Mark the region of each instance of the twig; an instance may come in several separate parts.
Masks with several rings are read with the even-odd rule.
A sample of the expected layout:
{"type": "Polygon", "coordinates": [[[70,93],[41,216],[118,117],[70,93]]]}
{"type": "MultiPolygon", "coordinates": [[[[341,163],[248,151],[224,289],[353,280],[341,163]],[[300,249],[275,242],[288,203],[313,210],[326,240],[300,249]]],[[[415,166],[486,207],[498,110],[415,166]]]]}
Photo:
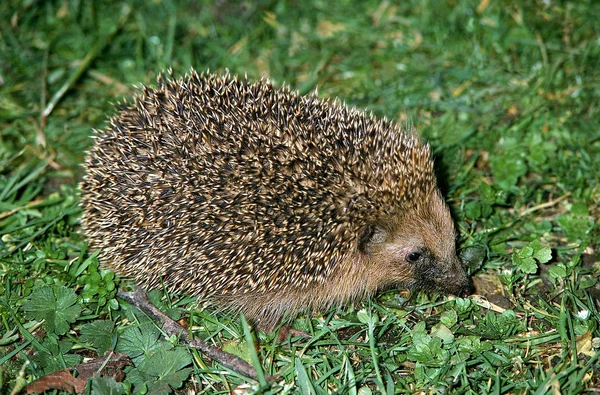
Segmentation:
{"type": "Polygon", "coordinates": [[[124,84],[114,79],[107,75],[97,71],[98,70],[89,70],[88,74],[92,78],[106,85],[113,85],[111,86],[116,87],[119,93],[124,93],[129,91],[128,87],[124,84]]]}
{"type": "MultiPolygon", "coordinates": [[[[117,296],[131,303],[147,314],[154,320],[163,324],[162,330],[170,336],[179,336],[179,339],[190,346],[199,350],[211,359],[236,372],[258,381],[258,376],[255,369],[249,364],[237,356],[224,351],[202,340],[190,337],[187,331],[175,321],[170,318],[156,307],[148,300],[145,290],[138,286],[133,292],[118,291],[117,296]]],[[[272,377],[268,376],[267,380],[272,377]]]]}
{"type": "Polygon", "coordinates": [[[5,212],[1,213],[0,214],[0,220],[10,216],[21,210],[37,206],[38,205],[45,202],[45,200],[43,199],[36,199],[22,206],[17,207],[5,212]]]}
{"type": "Polygon", "coordinates": [[[517,214],[517,218],[510,221],[501,225],[488,229],[483,230],[482,233],[491,234],[511,226],[522,218],[536,211],[553,206],[569,197],[572,193],[568,192],[563,195],[553,200],[531,207],[517,214]]]}
{"type": "Polygon", "coordinates": [[[553,200],[534,206],[527,209],[518,214],[519,217],[523,217],[533,212],[546,208],[553,206],[559,202],[565,199],[571,195],[571,194],[572,193],[568,192],[563,195],[553,200]]]}

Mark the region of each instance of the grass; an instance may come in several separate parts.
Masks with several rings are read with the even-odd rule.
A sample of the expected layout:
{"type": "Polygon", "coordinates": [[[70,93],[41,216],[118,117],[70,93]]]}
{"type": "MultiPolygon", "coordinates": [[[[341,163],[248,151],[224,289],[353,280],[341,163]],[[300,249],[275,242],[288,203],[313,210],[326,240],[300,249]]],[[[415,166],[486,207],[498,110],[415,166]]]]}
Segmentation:
{"type": "Polygon", "coordinates": [[[96,2],[89,0],[40,2],[7,0],[0,7],[0,131],[0,390],[6,394],[54,371],[71,367],[114,348],[129,355],[134,365],[117,368],[125,374],[123,383],[95,376],[88,385],[96,393],[230,392],[297,393],[498,393],[591,393],[600,389],[600,283],[600,27],[600,3],[593,1],[480,1],[328,2],[322,1],[196,2],[154,1],[96,2]],[[170,68],[179,76],[191,68],[246,73],[252,80],[264,75],[306,93],[318,86],[321,97],[342,97],[347,104],[415,125],[434,148],[439,177],[460,229],[459,248],[473,275],[478,295],[465,299],[391,291],[363,303],[311,317],[298,317],[293,326],[310,333],[313,338],[280,344],[260,332],[258,350],[239,318],[196,308],[190,297],[152,292],[153,301],[173,318],[185,320],[196,335],[210,340],[260,366],[266,374],[280,374],[275,383],[254,382],[226,370],[163,335],[150,321],[114,297],[123,282],[100,266],[80,230],[77,185],[85,152],[91,145],[92,128],[102,128],[116,103],[135,94],[134,84],[152,84],[159,70],[170,68]]]}

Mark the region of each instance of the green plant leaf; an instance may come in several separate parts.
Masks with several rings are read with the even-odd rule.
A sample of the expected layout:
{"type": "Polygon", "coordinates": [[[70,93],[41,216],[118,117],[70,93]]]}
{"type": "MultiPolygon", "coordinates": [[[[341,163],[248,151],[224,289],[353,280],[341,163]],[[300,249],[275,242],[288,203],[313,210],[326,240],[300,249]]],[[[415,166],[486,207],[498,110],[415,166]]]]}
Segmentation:
{"type": "Polygon", "coordinates": [[[192,369],[182,369],[191,363],[191,355],[182,347],[175,347],[170,343],[160,339],[160,332],[152,322],[147,322],[135,327],[131,327],[127,329],[119,336],[116,351],[124,353],[131,357],[135,367],[128,372],[127,378],[136,388],[135,393],[147,388],[149,393],[166,394],[170,393],[172,388],[179,388],[184,380],[188,378],[192,369]]]}
{"type": "Polygon", "coordinates": [[[134,362],[137,365],[143,361],[145,357],[158,348],[171,347],[170,343],[164,342],[157,342],[160,336],[160,332],[152,322],[147,322],[135,327],[127,328],[120,336],[117,344],[116,351],[127,354],[134,362]]]}
{"type": "Polygon", "coordinates": [[[551,248],[543,246],[539,240],[535,240],[513,253],[512,258],[513,263],[522,271],[525,273],[532,274],[537,272],[538,268],[538,263],[545,263],[551,260],[552,256],[551,248]]]}
{"type": "Polygon", "coordinates": [[[52,287],[44,285],[35,290],[23,304],[23,308],[28,318],[39,320],[45,320],[47,331],[58,335],[62,335],[69,331],[70,327],[69,323],[74,323],[81,313],[81,306],[77,305],[77,296],[73,290],[63,286],[56,286],[52,287]]]}
{"type": "Polygon", "coordinates": [[[51,336],[44,337],[43,343],[46,351],[41,351],[34,355],[33,360],[43,369],[44,373],[50,373],[62,369],[71,367],[81,363],[82,359],[81,355],[69,353],[73,348],[74,344],[71,340],[57,341],[52,334],[51,336]]]}
{"type": "Polygon", "coordinates": [[[532,256],[534,252],[533,248],[530,246],[525,246],[523,247],[517,251],[517,256],[522,259],[527,258],[532,256]]]}
{"type": "Polygon", "coordinates": [[[441,323],[447,327],[452,327],[458,320],[458,316],[456,311],[454,310],[448,310],[443,312],[442,312],[440,316],[440,323],[441,323]]]}
{"type": "Polygon", "coordinates": [[[159,347],[149,352],[145,359],[138,367],[142,371],[149,375],[161,378],[169,376],[172,373],[176,372],[191,363],[191,355],[182,347],[178,347],[170,350],[159,347]]]}
{"type": "Polygon", "coordinates": [[[447,357],[447,351],[442,348],[442,339],[438,337],[428,335],[424,329],[424,326],[417,325],[411,336],[413,343],[407,354],[407,358],[414,361],[423,363],[429,366],[439,366],[447,357]]]}
{"type": "Polygon", "coordinates": [[[564,264],[560,263],[553,265],[549,268],[549,272],[552,277],[557,278],[563,278],[567,276],[567,272],[566,267],[564,264]]]}
{"type": "Polygon", "coordinates": [[[452,343],[454,339],[454,335],[450,329],[443,324],[439,323],[432,328],[431,335],[439,338],[442,340],[444,344],[448,344],[452,343]]]}
{"type": "Polygon", "coordinates": [[[537,264],[534,258],[530,257],[519,257],[518,254],[513,255],[513,262],[519,269],[525,273],[532,274],[537,272],[538,268],[537,264]]]}
{"type": "Polygon", "coordinates": [[[301,358],[296,358],[294,363],[296,375],[296,380],[300,388],[302,394],[311,394],[316,393],[311,379],[300,359],[301,358]]]}
{"type": "Polygon", "coordinates": [[[89,381],[91,388],[91,395],[120,395],[125,393],[124,387],[122,383],[117,383],[114,377],[102,377],[97,374],[89,381]]]}
{"type": "Polygon", "coordinates": [[[163,377],[157,381],[152,384],[148,386],[148,393],[157,394],[168,394],[173,391],[170,389],[175,389],[179,388],[183,385],[183,381],[187,379],[193,370],[192,368],[187,368],[172,373],[163,377]]]}
{"type": "Polygon", "coordinates": [[[149,393],[164,394],[171,393],[171,389],[179,388],[192,372],[191,368],[182,369],[191,363],[191,355],[182,347],[178,347],[173,349],[169,349],[171,345],[165,341],[159,341],[159,345],[146,353],[138,365],[128,373],[128,379],[135,385],[137,389],[144,387],[148,388],[149,393]]]}
{"type": "Polygon", "coordinates": [[[534,251],[533,257],[537,259],[540,263],[546,263],[550,261],[552,257],[552,250],[548,247],[540,247],[540,248],[534,251]]]}
{"type": "Polygon", "coordinates": [[[512,310],[505,310],[500,314],[490,311],[488,311],[482,320],[478,324],[474,332],[481,334],[480,335],[489,339],[503,339],[508,337],[520,330],[524,330],[525,326],[518,318],[512,310]]]}
{"type": "Polygon", "coordinates": [[[518,182],[520,177],[526,174],[527,170],[527,165],[523,159],[517,155],[506,153],[505,154],[492,157],[490,161],[492,172],[499,187],[504,190],[509,190],[515,186],[518,182]]]}
{"type": "Polygon", "coordinates": [[[101,355],[112,346],[114,334],[114,322],[110,320],[98,320],[82,326],[80,332],[82,341],[91,343],[93,345],[97,348],[97,353],[101,355]]]}

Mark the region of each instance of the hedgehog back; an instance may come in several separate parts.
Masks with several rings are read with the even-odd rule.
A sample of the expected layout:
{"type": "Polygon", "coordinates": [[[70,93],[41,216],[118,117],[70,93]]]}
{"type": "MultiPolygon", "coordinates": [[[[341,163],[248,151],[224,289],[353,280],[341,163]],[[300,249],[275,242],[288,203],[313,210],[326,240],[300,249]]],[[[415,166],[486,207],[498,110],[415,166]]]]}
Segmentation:
{"type": "Polygon", "coordinates": [[[93,248],[101,248],[102,262],[120,274],[133,277],[140,283],[153,287],[165,284],[176,290],[204,297],[273,291],[290,287],[303,288],[326,281],[337,266],[349,261],[358,251],[358,237],[362,228],[370,223],[401,213],[428,193],[435,183],[429,149],[414,136],[395,125],[339,103],[319,99],[315,96],[301,96],[285,87],[276,89],[266,79],[254,83],[227,76],[193,73],[179,80],[159,78],[157,89],[145,88],[132,105],[123,105],[105,130],[97,132],[95,144],[88,156],[82,188],[83,225],[93,248]]]}

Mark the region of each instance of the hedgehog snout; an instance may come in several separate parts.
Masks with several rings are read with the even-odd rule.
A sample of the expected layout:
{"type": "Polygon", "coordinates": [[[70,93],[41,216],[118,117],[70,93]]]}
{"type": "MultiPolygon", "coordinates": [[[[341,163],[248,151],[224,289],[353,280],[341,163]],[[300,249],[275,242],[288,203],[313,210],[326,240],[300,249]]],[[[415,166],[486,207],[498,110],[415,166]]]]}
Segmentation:
{"type": "Polygon", "coordinates": [[[441,265],[447,268],[442,276],[440,276],[436,282],[438,287],[442,290],[462,298],[469,296],[473,291],[472,283],[466,272],[462,262],[460,261],[458,257],[454,257],[449,264],[441,265]]]}
{"type": "Polygon", "coordinates": [[[446,294],[452,294],[461,297],[466,297],[472,293],[472,286],[469,278],[460,260],[455,256],[441,258],[437,258],[427,249],[418,249],[408,253],[404,257],[406,261],[412,268],[414,277],[413,288],[420,289],[433,289],[446,294]]]}

